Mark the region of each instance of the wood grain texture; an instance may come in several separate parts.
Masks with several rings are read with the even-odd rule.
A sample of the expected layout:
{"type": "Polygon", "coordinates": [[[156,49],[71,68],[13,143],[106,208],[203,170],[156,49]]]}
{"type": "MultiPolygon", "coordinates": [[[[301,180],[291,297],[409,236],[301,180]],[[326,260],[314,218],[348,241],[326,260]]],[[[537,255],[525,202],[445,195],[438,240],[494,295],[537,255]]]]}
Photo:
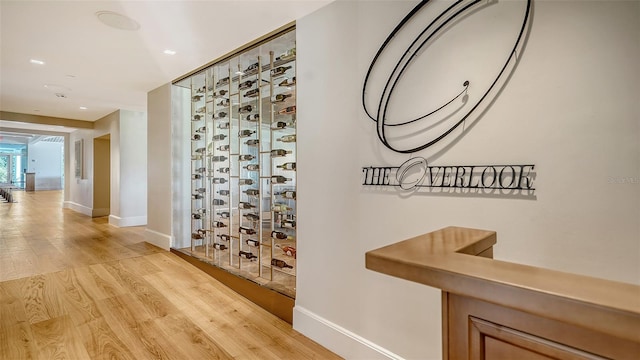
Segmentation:
{"type": "Polygon", "coordinates": [[[109,225],[106,218],[90,218],[61,207],[61,192],[55,191],[14,192],[18,203],[0,205],[0,255],[0,359],[251,359],[340,359],[336,355],[293,330],[290,325],[257,306],[178,257],[144,242],[144,228],[116,228],[109,225]]]}

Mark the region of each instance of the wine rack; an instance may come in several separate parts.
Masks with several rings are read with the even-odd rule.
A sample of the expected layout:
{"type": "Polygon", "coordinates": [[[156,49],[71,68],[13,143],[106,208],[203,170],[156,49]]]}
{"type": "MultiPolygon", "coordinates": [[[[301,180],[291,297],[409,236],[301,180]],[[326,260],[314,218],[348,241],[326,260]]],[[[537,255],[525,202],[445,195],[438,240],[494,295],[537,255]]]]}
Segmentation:
{"type": "Polygon", "coordinates": [[[236,275],[273,289],[290,297],[295,297],[296,255],[296,83],[295,30],[284,34],[225,60],[214,64],[181,81],[181,85],[190,89],[191,195],[191,235],[190,248],[182,250],[236,275]]]}

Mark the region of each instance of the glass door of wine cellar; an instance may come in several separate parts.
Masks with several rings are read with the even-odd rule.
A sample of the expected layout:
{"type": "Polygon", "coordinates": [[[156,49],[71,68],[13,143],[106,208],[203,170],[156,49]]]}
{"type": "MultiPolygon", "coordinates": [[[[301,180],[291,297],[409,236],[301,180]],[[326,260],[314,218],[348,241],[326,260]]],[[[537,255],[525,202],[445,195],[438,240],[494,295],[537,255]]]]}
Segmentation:
{"type": "Polygon", "coordinates": [[[296,254],[296,57],[295,30],[291,29],[231,57],[222,60],[174,84],[183,93],[189,93],[178,107],[185,109],[183,122],[190,124],[188,134],[183,140],[189,143],[189,155],[190,170],[184,177],[190,184],[190,241],[177,250],[223,269],[238,276],[274,290],[291,298],[295,298],[296,254]]]}

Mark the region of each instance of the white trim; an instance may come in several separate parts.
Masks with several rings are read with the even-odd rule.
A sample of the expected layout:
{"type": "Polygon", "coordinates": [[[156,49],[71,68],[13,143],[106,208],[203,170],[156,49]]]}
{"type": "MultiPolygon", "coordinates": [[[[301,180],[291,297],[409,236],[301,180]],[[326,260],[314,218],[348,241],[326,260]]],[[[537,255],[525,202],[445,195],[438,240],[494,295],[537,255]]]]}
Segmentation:
{"type": "Polygon", "coordinates": [[[92,211],[92,217],[97,217],[108,216],[110,212],[110,208],[94,208],[92,211]]]}
{"type": "Polygon", "coordinates": [[[169,250],[172,242],[172,236],[168,235],[151,230],[147,228],[145,230],[145,234],[146,242],[159,247],[165,250],[169,250]]]}
{"type": "Polygon", "coordinates": [[[83,214],[88,216],[92,216],[93,210],[93,209],[77,203],[70,201],[64,201],[63,204],[63,208],[68,208],[72,210],[83,214]]]}
{"type": "Polygon", "coordinates": [[[123,218],[113,215],[109,215],[109,224],[113,225],[117,227],[126,227],[146,225],[147,223],[147,217],[145,216],[129,217],[123,218]]]}
{"type": "Polygon", "coordinates": [[[403,360],[402,357],[322,317],[300,306],[296,305],[294,308],[293,328],[308,337],[341,356],[348,359],[386,359],[403,360]]]}

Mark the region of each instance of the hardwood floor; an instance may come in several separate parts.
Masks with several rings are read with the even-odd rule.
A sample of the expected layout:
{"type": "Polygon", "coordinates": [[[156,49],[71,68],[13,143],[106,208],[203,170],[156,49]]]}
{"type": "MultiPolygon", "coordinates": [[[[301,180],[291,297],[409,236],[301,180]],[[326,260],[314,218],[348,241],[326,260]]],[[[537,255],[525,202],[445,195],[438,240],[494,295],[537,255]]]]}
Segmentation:
{"type": "Polygon", "coordinates": [[[295,331],[286,323],[245,299],[176,256],[144,242],[143,227],[116,228],[108,224],[106,218],[92,218],[61,207],[63,194],[58,191],[14,192],[17,203],[0,203],[0,359],[297,359],[340,359],[336,355],[295,331]]]}

